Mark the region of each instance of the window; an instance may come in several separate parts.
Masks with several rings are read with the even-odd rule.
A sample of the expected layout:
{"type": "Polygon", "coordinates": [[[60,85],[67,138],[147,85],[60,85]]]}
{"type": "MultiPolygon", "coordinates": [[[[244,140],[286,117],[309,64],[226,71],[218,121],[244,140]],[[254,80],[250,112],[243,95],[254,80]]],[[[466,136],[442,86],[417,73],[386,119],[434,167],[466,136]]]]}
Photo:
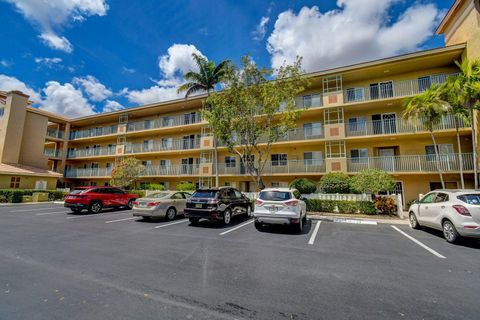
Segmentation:
{"type": "Polygon", "coordinates": [[[278,182],[272,182],[271,185],[272,188],[279,188],[280,187],[280,183],[278,182]]]}
{"type": "Polygon", "coordinates": [[[429,193],[420,200],[420,203],[433,203],[434,199],[435,199],[436,193],[429,193]]]}
{"type": "Polygon", "coordinates": [[[441,193],[438,193],[434,201],[436,203],[445,202],[449,200],[449,198],[448,194],[440,192],[441,193]]]}
{"type": "Polygon", "coordinates": [[[142,160],[142,165],[145,166],[150,166],[152,165],[152,161],[150,160],[144,160],[143,162],[142,160]]]}
{"type": "Polygon", "coordinates": [[[160,160],[160,167],[164,168],[172,166],[171,165],[171,160],[162,160],[164,159],[160,160]]]}
{"type": "Polygon", "coordinates": [[[303,102],[303,107],[307,107],[305,108],[312,107],[317,107],[321,106],[321,95],[319,94],[312,94],[308,95],[304,95],[302,98],[303,102]]]}
{"type": "Polygon", "coordinates": [[[322,162],[323,156],[322,158],[323,153],[320,151],[313,151],[311,152],[304,152],[304,165],[320,165],[322,162]]]}
{"type": "Polygon", "coordinates": [[[373,99],[382,99],[389,98],[393,97],[393,82],[391,81],[385,81],[387,82],[374,83],[369,85],[370,91],[370,98],[373,99]]]}
{"type": "Polygon", "coordinates": [[[233,190],[234,193],[236,198],[239,199],[243,198],[242,193],[237,190],[233,190]]]}
{"type": "Polygon", "coordinates": [[[430,88],[431,84],[431,80],[430,76],[427,76],[423,77],[419,77],[418,79],[418,83],[419,91],[422,92],[430,88]]]}
{"type": "Polygon", "coordinates": [[[15,188],[13,189],[20,188],[20,177],[11,177],[10,188],[15,188]]]}
{"type": "Polygon", "coordinates": [[[288,155],[286,154],[272,154],[271,157],[272,166],[285,166],[287,165],[288,155]]]}
{"type": "Polygon", "coordinates": [[[261,200],[270,201],[285,201],[291,199],[291,193],[288,191],[264,191],[260,192],[259,197],[261,200]]]}
{"type": "Polygon", "coordinates": [[[144,121],[144,128],[147,129],[152,129],[153,127],[153,120],[148,119],[144,121]]]}
{"type": "Polygon", "coordinates": [[[182,193],[179,192],[174,194],[171,196],[171,199],[184,199],[184,197],[182,193]]]}
{"type": "Polygon", "coordinates": [[[366,130],[366,121],[365,117],[356,117],[354,118],[349,118],[348,123],[348,130],[351,132],[365,132],[366,130]]]}
{"type": "MultiPolygon", "coordinates": [[[[453,144],[437,144],[437,150],[439,158],[440,161],[444,160],[448,160],[448,155],[450,155],[454,153],[453,148],[453,144]]],[[[433,145],[426,145],[425,147],[426,159],[428,161],[435,161],[435,149],[433,145]]]]}
{"type": "Polygon", "coordinates": [[[4,107],[0,107],[0,118],[4,116],[5,110],[5,108],[4,107]]]}
{"type": "Polygon", "coordinates": [[[366,163],[368,160],[368,150],[367,148],[364,148],[360,149],[351,149],[350,154],[352,163],[366,163]]]}
{"type": "Polygon", "coordinates": [[[456,198],[460,200],[461,201],[471,205],[480,205],[480,194],[464,194],[466,195],[461,195],[456,198]]]}
{"type": "Polygon", "coordinates": [[[347,97],[347,102],[363,101],[364,99],[364,88],[360,87],[361,88],[350,88],[346,89],[347,97]]]}
{"type": "Polygon", "coordinates": [[[315,137],[322,136],[322,123],[318,122],[314,123],[306,123],[303,125],[305,137],[307,138],[311,137],[315,137]]]}
{"type": "Polygon", "coordinates": [[[153,140],[144,140],[143,145],[143,151],[153,151],[154,147],[154,143],[153,140]]]}
{"type": "Polygon", "coordinates": [[[162,138],[162,149],[172,149],[173,145],[173,139],[171,138],[162,138]]]}
{"type": "Polygon", "coordinates": [[[235,168],[236,166],[236,158],[233,156],[226,156],[225,159],[225,167],[230,168],[235,168]]]}
{"type": "Polygon", "coordinates": [[[163,117],[162,120],[162,126],[164,127],[168,127],[173,126],[174,120],[174,118],[172,117],[163,117]]]}

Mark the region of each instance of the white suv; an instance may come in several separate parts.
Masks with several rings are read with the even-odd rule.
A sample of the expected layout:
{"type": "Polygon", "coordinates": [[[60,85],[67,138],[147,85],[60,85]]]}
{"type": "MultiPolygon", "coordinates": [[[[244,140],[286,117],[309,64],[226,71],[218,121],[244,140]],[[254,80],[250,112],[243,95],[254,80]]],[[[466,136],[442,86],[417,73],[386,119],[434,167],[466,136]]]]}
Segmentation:
{"type": "Polygon", "coordinates": [[[293,225],[299,233],[303,230],[303,226],[306,221],[306,204],[303,200],[299,191],[295,189],[281,188],[268,188],[261,191],[258,196],[255,203],[255,209],[253,214],[255,221],[255,227],[260,230],[264,224],[276,224],[293,225]]]}
{"type": "Polygon", "coordinates": [[[480,238],[480,192],[475,190],[436,190],[427,194],[418,201],[411,205],[409,209],[409,221],[412,228],[417,229],[421,226],[425,226],[437,229],[442,230],[445,238],[448,242],[453,243],[457,241],[460,236],[480,238]]]}

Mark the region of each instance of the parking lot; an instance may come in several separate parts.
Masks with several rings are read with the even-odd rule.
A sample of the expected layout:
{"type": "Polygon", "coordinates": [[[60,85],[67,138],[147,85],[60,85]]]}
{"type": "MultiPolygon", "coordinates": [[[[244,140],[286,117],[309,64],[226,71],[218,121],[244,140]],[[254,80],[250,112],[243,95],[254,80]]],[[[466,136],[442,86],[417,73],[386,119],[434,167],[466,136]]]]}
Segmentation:
{"type": "Polygon", "coordinates": [[[228,227],[201,222],[199,226],[191,226],[187,220],[180,218],[172,222],[146,222],[125,210],[109,211],[95,215],[73,215],[59,204],[0,206],[0,319],[303,319],[477,319],[480,311],[480,242],[473,240],[450,246],[436,231],[412,230],[406,225],[376,224],[361,224],[345,219],[335,221],[309,220],[303,233],[297,234],[284,228],[269,228],[259,233],[250,219],[238,218],[228,227]]]}

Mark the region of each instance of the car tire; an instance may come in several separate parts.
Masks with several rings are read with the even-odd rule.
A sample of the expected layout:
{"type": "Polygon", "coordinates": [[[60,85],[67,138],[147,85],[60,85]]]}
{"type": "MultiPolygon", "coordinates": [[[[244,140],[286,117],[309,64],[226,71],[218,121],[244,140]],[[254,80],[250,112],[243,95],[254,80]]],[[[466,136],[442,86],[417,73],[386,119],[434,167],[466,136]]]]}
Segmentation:
{"type": "Polygon", "coordinates": [[[169,207],[166,212],[165,215],[165,220],[170,221],[175,219],[176,215],[176,211],[175,207],[169,207]]]}
{"type": "Polygon", "coordinates": [[[103,207],[102,203],[99,201],[92,201],[90,204],[88,209],[89,213],[100,213],[103,207]]]}
{"type": "Polygon", "coordinates": [[[79,214],[82,210],[83,209],[71,208],[71,211],[76,214],[79,214]]]}
{"type": "Polygon", "coordinates": [[[298,233],[302,233],[303,229],[303,219],[300,219],[298,223],[294,225],[294,230],[298,233]]]}
{"type": "Polygon", "coordinates": [[[200,219],[198,218],[190,217],[189,220],[192,225],[197,225],[200,219]]]}
{"type": "Polygon", "coordinates": [[[229,225],[231,222],[232,217],[232,213],[230,209],[229,208],[225,209],[225,210],[223,214],[223,224],[225,225],[229,225]]]}
{"type": "Polygon", "coordinates": [[[256,221],[254,223],[255,228],[260,231],[264,230],[263,229],[263,224],[261,223],[262,222],[256,221]]]}
{"type": "Polygon", "coordinates": [[[130,199],[127,204],[126,209],[130,210],[133,209],[133,204],[135,200],[136,199],[130,199]]]}
{"type": "Polygon", "coordinates": [[[410,212],[409,215],[409,224],[412,229],[420,229],[420,225],[414,213],[412,212],[410,212]]]}
{"type": "Polygon", "coordinates": [[[455,243],[459,241],[460,236],[452,222],[449,220],[444,220],[442,224],[442,229],[445,240],[450,243],[455,243]]]}
{"type": "Polygon", "coordinates": [[[305,213],[302,219],[303,221],[304,226],[307,222],[307,214],[305,213]]]}

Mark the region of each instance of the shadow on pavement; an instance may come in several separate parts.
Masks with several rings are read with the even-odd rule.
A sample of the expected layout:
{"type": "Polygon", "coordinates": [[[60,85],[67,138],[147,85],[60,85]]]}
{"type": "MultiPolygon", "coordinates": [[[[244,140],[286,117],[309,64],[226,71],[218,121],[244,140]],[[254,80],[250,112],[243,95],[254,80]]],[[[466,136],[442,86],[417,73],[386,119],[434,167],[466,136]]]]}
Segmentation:
{"type": "Polygon", "coordinates": [[[293,226],[285,225],[265,225],[258,231],[262,232],[266,232],[276,234],[281,234],[302,235],[309,234],[312,227],[312,221],[309,219],[306,220],[308,221],[304,224],[302,232],[300,234],[293,226]]]}
{"type": "MultiPolygon", "coordinates": [[[[454,245],[461,246],[476,249],[480,249],[480,239],[463,237],[458,241],[458,243],[452,244],[450,245],[456,246],[454,245]]],[[[445,241],[442,231],[425,227],[422,227],[421,230],[434,236],[440,238],[445,241]]]]}

